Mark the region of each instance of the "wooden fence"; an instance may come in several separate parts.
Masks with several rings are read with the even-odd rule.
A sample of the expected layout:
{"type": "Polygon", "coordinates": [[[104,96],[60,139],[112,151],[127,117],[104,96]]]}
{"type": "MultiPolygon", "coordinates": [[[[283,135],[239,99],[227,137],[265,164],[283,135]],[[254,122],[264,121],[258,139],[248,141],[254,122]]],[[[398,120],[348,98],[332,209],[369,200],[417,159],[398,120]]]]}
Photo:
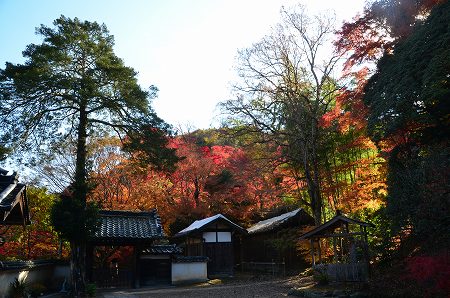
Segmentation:
{"type": "Polygon", "coordinates": [[[362,263],[348,263],[326,264],[320,264],[313,266],[314,270],[323,274],[326,274],[330,281],[339,281],[337,282],[346,281],[366,281],[369,275],[368,264],[360,262],[362,263]]]}

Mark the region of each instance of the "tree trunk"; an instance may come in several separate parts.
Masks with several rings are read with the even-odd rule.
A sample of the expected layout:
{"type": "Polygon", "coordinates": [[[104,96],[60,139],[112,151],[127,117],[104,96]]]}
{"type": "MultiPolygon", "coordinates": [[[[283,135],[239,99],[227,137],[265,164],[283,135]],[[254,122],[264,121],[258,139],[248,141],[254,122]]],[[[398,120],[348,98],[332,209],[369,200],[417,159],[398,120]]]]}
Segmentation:
{"type": "MultiPolygon", "coordinates": [[[[320,188],[318,182],[318,174],[312,172],[316,171],[311,171],[311,167],[309,159],[307,156],[307,152],[305,150],[304,154],[304,158],[303,165],[304,165],[306,181],[308,186],[308,192],[310,197],[311,207],[313,215],[315,221],[315,225],[320,225],[322,221],[322,205],[320,192],[320,188]]],[[[313,165],[314,168],[317,168],[317,165],[313,165]]],[[[313,162],[315,162],[315,157],[313,162]]]]}
{"type": "Polygon", "coordinates": [[[84,100],[80,105],[80,110],[78,130],[78,134],[76,154],[76,166],[75,170],[74,193],[74,198],[82,202],[82,206],[85,207],[86,203],[87,191],[87,177],[86,168],[87,152],[86,148],[87,136],[87,122],[86,101],[84,100]]]}
{"type": "MultiPolygon", "coordinates": [[[[74,194],[73,199],[81,202],[81,208],[86,208],[86,200],[88,191],[87,182],[87,173],[86,168],[87,152],[86,148],[87,136],[87,101],[83,98],[80,103],[80,108],[77,145],[76,158],[75,180],[74,185],[74,194]]],[[[85,289],[86,275],[85,261],[86,251],[86,245],[85,240],[76,241],[72,239],[70,244],[71,248],[71,282],[72,292],[75,297],[83,295],[85,289]]],[[[80,227],[84,233],[86,232],[84,227],[80,227]]]]}
{"type": "Polygon", "coordinates": [[[86,244],[83,240],[79,242],[73,241],[70,242],[71,253],[70,257],[71,281],[71,290],[74,297],[78,297],[83,295],[85,289],[86,275],[86,269],[85,265],[86,255],[86,244]]]}
{"type": "Polygon", "coordinates": [[[195,186],[194,194],[195,208],[199,207],[200,203],[199,197],[200,193],[200,190],[198,177],[195,177],[194,182],[194,188],[195,186]]]}
{"type": "Polygon", "coordinates": [[[320,185],[319,168],[318,164],[316,146],[317,148],[317,140],[318,136],[317,133],[318,129],[317,126],[317,122],[313,117],[311,120],[311,125],[310,146],[308,146],[308,140],[304,140],[302,145],[303,147],[303,164],[305,172],[306,181],[308,186],[308,191],[310,198],[311,207],[313,215],[315,221],[315,225],[320,225],[322,222],[322,199],[320,189],[320,185]]]}

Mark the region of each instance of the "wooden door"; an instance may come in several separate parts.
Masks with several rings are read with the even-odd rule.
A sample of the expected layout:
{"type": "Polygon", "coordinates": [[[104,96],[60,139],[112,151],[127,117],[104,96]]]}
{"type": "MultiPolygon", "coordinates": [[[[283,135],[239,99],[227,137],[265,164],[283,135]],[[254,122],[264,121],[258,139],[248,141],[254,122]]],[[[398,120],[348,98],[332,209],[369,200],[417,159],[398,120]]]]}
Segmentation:
{"type": "Polygon", "coordinates": [[[222,275],[220,274],[232,275],[233,273],[234,259],[232,242],[218,242],[214,243],[204,243],[205,255],[209,258],[208,267],[208,275],[222,275]]]}
{"type": "Polygon", "coordinates": [[[141,266],[140,271],[140,275],[141,285],[145,286],[149,286],[153,285],[171,283],[171,261],[169,258],[165,259],[140,259],[139,261],[141,266]]]}

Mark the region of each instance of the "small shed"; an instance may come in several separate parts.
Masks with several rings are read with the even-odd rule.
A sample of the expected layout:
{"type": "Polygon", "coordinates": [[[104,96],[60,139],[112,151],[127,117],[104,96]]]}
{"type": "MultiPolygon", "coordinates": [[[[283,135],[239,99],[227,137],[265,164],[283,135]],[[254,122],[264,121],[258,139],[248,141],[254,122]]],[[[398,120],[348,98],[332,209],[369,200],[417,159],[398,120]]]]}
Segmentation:
{"type": "Polygon", "coordinates": [[[18,182],[18,176],[16,172],[8,176],[8,172],[0,167],[0,225],[28,225],[31,223],[29,215],[28,202],[26,192],[26,185],[18,182]]]}
{"type": "Polygon", "coordinates": [[[299,237],[299,231],[303,228],[314,224],[314,219],[306,212],[301,207],[292,211],[258,222],[247,229],[248,233],[243,242],[243,259],[244,263],[251,263],[283,262],[288,267],[297,266],[302,258],[298,253],[296,245],[299,237]]]}
{"type": "Polygon", "coordinates": [[[209,276],[225,275],[232,276],[234,273],[235,256],[236,252],[235,245],[240,243],[240,236],[247,234],[246,230],[231,221],[221,214],[219,214],[200,220],[195,221],[191,225],[174,235],[174,240],[178,240],[184,247],[185,256],[205,256],[209,259],[207,268],[209,276]]]}
{"type": "Polygon", "coordinates": [[[327,276],[328,279],[334,281],[366,281],[369,275],[369,259],[367,233],[367,227],[373,226],[371,223],[365,222],[347,217],[339,212],[330,220],[308,232],[302,235],[299,239],[306,239],[310,241],[312,262],[313,269],[318,272],[327,276]],[[331,251],[330,255],[327,253],[331,251]]]}
{"type": "MultiPolygon", "coordinates": [[[[93,237],[88,241],[87,262],[87,269],[88,279],[92,282],[96,283],[98,287],[141,287],[141,281],[147,281],[149,277],[155,276],[141,270],[148,270],[147,261],[142,261],[141,258],[143,251],[147,256],[149,251],[144,249],[149,248],[151,252],[151,248],[155,241],[163,239],[166,237],[161,225],[160,218],[156,210],[145,212],[121,211],[109,211],[103,210],[99,212],[100,220],[100,226],[93,237]],[[100,246],[107,247],[129,247],[131,253],[126,260],[114,260],[107,264],[95,260],[95,248],[100,246]]],[[[161,248],[156,248],[157,254],[169,252],[161,248]]],[[[166,274],[167,281],[170,282],[170,274],[166,274]]]]}

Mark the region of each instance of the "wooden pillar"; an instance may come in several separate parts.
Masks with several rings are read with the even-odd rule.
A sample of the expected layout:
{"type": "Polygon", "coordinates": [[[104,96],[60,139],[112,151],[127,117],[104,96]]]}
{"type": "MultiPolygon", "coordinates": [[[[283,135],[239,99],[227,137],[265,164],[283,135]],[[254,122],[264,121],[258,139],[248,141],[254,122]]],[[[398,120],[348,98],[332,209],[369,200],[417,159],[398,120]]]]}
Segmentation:
{"type": "Polygon", "coordinates": [[[205,256],[205,241],[202,234],[201,233],[200,240],[200,254],[201,256],[205,256]]]}
{"type": "Polygon", "coordinates": [[[318,242],[318,253],[319,263],[322,263],[321,256],[321,241],[319,240],[321,240],[319,237],[318,242]]]}
{"type": "Polygon", "coordinates": [[[215,229],[216,239],[216,243],[220,242],[218,240],[218,225],[216,222],[215,229]]]}
{"type": "Polygon", "coordinates": [[[333,248],[334,256],[333,254],[334,263],[337,263],[338,260],[337,257],[336,237],[334,235],[333,237],[333,248]]]}
{"type": "Polygon", "coordinates": [[[241,235],[239,235],[240,245],[240,258],[241,268],[242,270],[240,271],[243,271],[244,253],[244,237],[241,235]]]}
{"type": "Polygon", "coordinates": [[[140,288],[140,255],[141,245],[137,244],[134,246],[133,261],[133,265],[132,284],[133,288],[140,288]]]}
{"type": "Polygon", "coordinates": [[[364,240],[366,244],[367,245],[368,245],[368,241],[367,230],[365,226],[364,227],[364,233],[363,231],[364,235],[364,240]]]}
{"type": "Polygon", "coordinates": [[[310,241],[311,247],[312,261],[312,265],[315,266],[315,259],[314,246],[314,242],[312,237],[310,241]]]}
{"type": "Polygon", "coordinates": [[[364,257],[366,260],[368,271],[369,278],[372,274],[370,263],[370,259],[368,247],[368,239],[366,226],[364,226],[364,257]]]}

